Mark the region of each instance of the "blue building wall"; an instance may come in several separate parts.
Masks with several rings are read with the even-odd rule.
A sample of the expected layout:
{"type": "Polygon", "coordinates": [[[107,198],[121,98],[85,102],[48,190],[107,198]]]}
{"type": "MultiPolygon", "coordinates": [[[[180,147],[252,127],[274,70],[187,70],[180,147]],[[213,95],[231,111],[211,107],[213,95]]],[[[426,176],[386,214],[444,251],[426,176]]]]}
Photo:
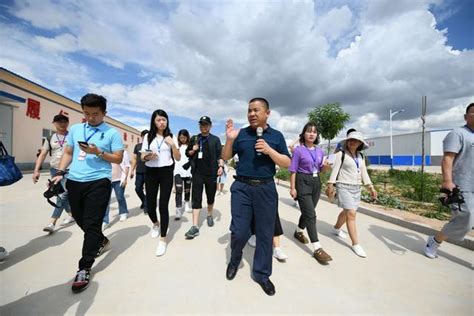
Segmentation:
{"type": "MultiPolygon", "coordinates": [[[[393,165],[406,166],[421,166],[422,158],[420,155],[395,155],[393,158],[393,165]]],[[[391,163],[389,155],[382,155],[380,156],[367,156],[369,163],[375,165],[390,165],[391,163]]],[[[425,165],[431,165],[431,156],[425,156],[425,165]]]]}

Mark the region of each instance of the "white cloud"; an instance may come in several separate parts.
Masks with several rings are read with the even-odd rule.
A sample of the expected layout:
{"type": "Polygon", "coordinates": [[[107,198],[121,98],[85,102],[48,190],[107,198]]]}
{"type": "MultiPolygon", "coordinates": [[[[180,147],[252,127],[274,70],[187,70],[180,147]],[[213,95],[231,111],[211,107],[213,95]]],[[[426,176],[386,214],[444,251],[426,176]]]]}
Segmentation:
{"type": "Polygon", "coordinates": [[[351,26],[352,14],[351,10],[346,6],[343,6],[339,8],[334,8],[329,11],[325,16],[322,16],[318,24],[317,24],[320,31],[325,34],[328,39],[333,40],[337,39],[342,33],[348,31],[349,27],[351,26]]]}
{"type": "Polygon", "coordinates": [[[340,101],[353,118],[347,126],[358,126],[365,134],[386,133],[389,108],[405,108],[404,124],[396,124],[400,132],[418,129],[419,104],[422,95],[428,95],[431,126],[441,126],[443,121],[437,121],[449,108],[462,107],[474,100],[474,54],[472,50],[457,51],[447,46],[447,31],[437,31],[435,18],[428,10],[429,5],[440,1],[383,0],[363,1],[357,12],[339,1],[337,7],[316,15],[313,1],[243,1],[207,2],[181,1],[176,3],[85,1],[71,1],[20,1],[9,11],[34,26],[48,31],[49,36],[33,34],[22,28],[1,24],[0,39],[7,44],[0,54],[1,65],[55,89],[65,91],[72,86],[80,86],[102,93],[120,107],[147,112],[164,107],[170,114],[193,118],[205,114],[222,120],[231,116],[240,124],[246,123],[246,103],[251,97],[264,96],[270,100],[272,111],[270,122],[292,138],[305,123],[307,113],[316,105],[340,101]],[[69,56],[74,51],[124,71],[130,63],[140,69],[134,74],[141,84],[91,82],[89,74],[96,71],[69,56]]]}
{"type": "Polygon", "coordinates": [[[57,53],[55,52],[63,53],[72,52],[77,50],[78,45],[76,37],[71,34],[65,33],[52,38],[40,36],[36,36],[35,38],[39,45],[46,51],[57,53]]]}
{"type": "Polygon", "coordinates": [[[58,53],[53,54],[40,45],[31,35],[27,34],[20,28],[4,24],[0,24],[0,37],[2,44],[2,48],[0,54],[0,65],[3,67],[39,84],[46,86],[50,89],[63,94],[67,94],[76,89],[78,84],[83,85],[88,81],[88,76],[89,72],[86,66],[77,63],[66,56],[58,53]]]}

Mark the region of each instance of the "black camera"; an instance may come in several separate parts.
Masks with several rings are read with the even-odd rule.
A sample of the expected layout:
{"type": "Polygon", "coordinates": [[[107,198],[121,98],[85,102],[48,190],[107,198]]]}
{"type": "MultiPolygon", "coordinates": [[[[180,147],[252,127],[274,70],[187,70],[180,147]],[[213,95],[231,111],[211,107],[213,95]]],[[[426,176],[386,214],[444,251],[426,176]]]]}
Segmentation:
{"type": "Polygon", "coordinates": [[[461,204],[465,203],[464,197],[463,196],[459,188],[459,187],[456,186],[452,191],[444,188],[440,188],[439,192],[443,194],[443,195],[439,197],[439,200],[441,204],[448,207],[449,205],[454,204],[461,204]]]}
{"type": "Polygon", "coordinates": [[[48,203],[54,207],[58,207],[55,203],[50,200],[52,198],[61,194],[65,192],[65,191],[61,183],[61,182],[56,183],[56,184],[49,179],[48,180],[48,188],[43,194],[43,196],[47,199],[48,203]]]}

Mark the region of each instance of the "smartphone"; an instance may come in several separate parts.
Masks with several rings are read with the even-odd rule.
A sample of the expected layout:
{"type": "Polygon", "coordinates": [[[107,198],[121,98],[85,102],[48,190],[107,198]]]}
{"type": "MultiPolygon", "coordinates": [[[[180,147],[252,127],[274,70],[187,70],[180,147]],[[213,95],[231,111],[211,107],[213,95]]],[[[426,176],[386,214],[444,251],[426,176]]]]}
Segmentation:
{"type": "Polygon", "coordinates": [[[89,145],[87,142],[83,141],[78,141],[79,146],[88,147],[89,145]]]}
{"type": "Polygon", "coordinates": [[[140,153],[144,154],[152,152],[152,150],[148,149],[143,149],[145,150],[140,150],[140,153]]]}

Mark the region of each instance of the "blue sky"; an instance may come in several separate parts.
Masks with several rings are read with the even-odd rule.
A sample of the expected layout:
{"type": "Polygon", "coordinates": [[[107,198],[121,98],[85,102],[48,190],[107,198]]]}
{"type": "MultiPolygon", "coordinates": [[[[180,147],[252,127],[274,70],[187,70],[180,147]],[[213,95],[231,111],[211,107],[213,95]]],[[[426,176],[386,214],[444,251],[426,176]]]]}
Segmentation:
{"type": "Polygon", "coordinates": [[[313,1],[175,1],[56,1],[50,0],[22,1],[0,1],[0,39],[6,46],[0,52],[0,66],[10,70],[75,100],[88,92],[102,93],[109,101],[109,115],[139,129],[148,127],[150,114],[160,107],[170,114],[170,124],[175,134],[181,127],[197,133],[197,119],[204,114],[214,120],[213,132],[223,138],[225,120],[231,116],[240,126],[246,123],[246,103],[251,97],[264,96],[270,100],[272,111],[270,123],[284,132],[287,139],[294,139],[305,122],[306,115],[314,106],[332,102],[341,102],[344,110],[351,114],[350,124],[370,136],[386,135],[389,109],[405,108],[405,112],[397,117],[396,134],[419,130],[419,105],[422,95],[428,95],[429,112],[428,127],[433,129],[448,128],[462,123],[462,109],[473,100],[474,1],[432,0],[313,1]]]}

